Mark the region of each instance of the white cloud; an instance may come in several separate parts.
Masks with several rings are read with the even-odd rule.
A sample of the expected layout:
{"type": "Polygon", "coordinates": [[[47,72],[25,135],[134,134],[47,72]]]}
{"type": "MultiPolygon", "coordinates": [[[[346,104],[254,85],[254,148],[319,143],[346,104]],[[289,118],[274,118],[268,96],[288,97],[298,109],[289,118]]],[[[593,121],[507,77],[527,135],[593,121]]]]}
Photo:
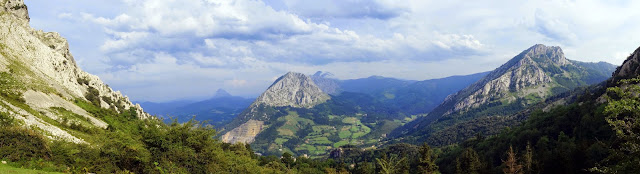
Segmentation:
{"type": "Polygon", "coordinates": [[[332,72],[339,78],[355,78],[379,75],[418,80],[492,70],[521,51],[537,43],[562,46],[568,58],[589,61],[606,61],[619,64],[640,42],[640,37],[633,37],[640,27],[638,22],[640,1],[623,1],[607,2],[591,0],[577,1],[552,0],[514,1],[509,0],[485,1],[466,1],[462,0],[440,1],[410,0],[401,2],[386,0],[363,1],[355,0],[304,1],[294,0],[157,0],[85,1],[57,0],[34,0],[28,2],[34,27],[52,31],[59,31],[69,39],[72,53],[84,69],[99,75],[112,86],[121,90],[136,100],[166,100],[195,97],[211,94],[219,87],[239,95],[257,95],[277,77],[288,71],[311,73],[320,70],[332,72]]]}

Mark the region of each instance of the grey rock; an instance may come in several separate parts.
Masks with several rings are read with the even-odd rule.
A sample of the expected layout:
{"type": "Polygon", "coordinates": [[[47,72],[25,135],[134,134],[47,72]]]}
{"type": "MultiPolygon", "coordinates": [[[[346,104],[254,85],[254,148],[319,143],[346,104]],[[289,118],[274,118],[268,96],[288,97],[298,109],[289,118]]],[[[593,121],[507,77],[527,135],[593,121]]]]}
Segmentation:
{"type": "Polygon", "coordinates": [[[325,102],[330,99],[330,96],[322,91],[313,81],[310,77],[301,73],[289,72],[276,80],[265,92],[261,95],[241,114],[232,121],[241,123],[235,127],[229,127],[230,130],[221,137],[222,142],[233,143],[252,143],[257,135],[264,129],[263,120],[268,120],[270,116],[265,113],[259,111],[259,107],[277,107],[286,106],[300,108],[310,108],[314,106],[325,102]]]}
{"type": "Polygon", "coordinates": [[[2,2],[2,6],[0,7],[0,11],[8,12],[12,14],[17,17],[17,18],[26,20],[27,22],[31,21],[28,13],[28,9],[23,0],[3,0],[2,2]]]}
{"type": "Polygon", "coordinates": [[[107,128],[108,124],[78,107],[73,100],[79,99],[83,100],[90,88],[96,89],[101,108],[115,108],[116,112],[123,112],[116,105],[125,110],[132,108],[137,111],[138,117],[142,119],[154,118],[144,111],[139,105],[131,103],[128,98],[118,91],[114,91],[97,77],[84,71],[79,68],[69,50],[68,42],[57,33],[53,32],[45,32],[31,28],[29,24],[29,18],[27,8],[22,0],[2,0],[0,6],[0,42],[0,72],[11,74],[19,86],[15,87],[12,92],[20,94],[25,101],[26,106],[12,106],[0,96],[0,101],[5,105],[0,107],[12,116],[24,122],[23,126],[36,126],[48,137],[78,143],[84,143],[84,141],[40,118],[43,115],[55,120],[59,116],[50,108],[55,107],[63,108],[86,118],[94,126],[100,128],[107,128]],[[42,115],[33,115],[23,111],[34,110],[39,111],[42,115]]]}
{"type": "Polygon", "coordinates": [[[289,72],[275,81],[264,93],[257,98],[253,105],[264,104],[268,106],[287,106],[303,108],[309,108],[324,102],[331,97],[322,91],[313,81],[310,77],[301,73],[289,72]]]}

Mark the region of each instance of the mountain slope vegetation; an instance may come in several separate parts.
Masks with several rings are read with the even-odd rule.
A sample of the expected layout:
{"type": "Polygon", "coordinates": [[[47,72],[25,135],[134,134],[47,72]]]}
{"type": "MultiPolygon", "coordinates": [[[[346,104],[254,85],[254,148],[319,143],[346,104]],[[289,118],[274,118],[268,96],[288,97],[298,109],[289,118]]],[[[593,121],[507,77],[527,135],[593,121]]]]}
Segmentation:
{"type": "Polygon", "coordinates": [[[606,63],[585,63],[566,59],[560,47],[550,47],[538,44],[524,51],[500,67],[488,74],[480,80],[444,100],[444,102],[430,112],[428,116],[420,118],[394,131],[393,136],[400,138],[404,142],[428,142],[434,145],[446,145],[464,140],[477,133],[491,134],[502,128],[515,125],[520,122],[506,117],[545,100],[552,96],[567,92],[578,87],[603,81],[609,77],[608,72],[613,72],[614,66],[606,63]],[[460,135],[452,134],[456,138],[438,137],[445,135],[451,135],[448,128],[464,126],[473,122],[478,123],[483,122],[488,123],[476,128],[470,128],[486,131],[474,131],[460,135]],[[490,127],[497,125],[491,132],[481,126],[490,127]]]}

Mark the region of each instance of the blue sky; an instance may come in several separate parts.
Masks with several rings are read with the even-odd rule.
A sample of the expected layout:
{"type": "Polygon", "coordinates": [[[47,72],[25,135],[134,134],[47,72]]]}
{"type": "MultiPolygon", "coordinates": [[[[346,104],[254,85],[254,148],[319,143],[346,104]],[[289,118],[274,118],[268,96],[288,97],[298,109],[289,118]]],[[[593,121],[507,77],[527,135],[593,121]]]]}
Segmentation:
{"type": "Polygon", "coordinates": [[[561,46],[569,59],[584,61],[604,61],[618,65],[640,44],[640,39],[635,32],[640,31],[639,1],[545,0],[516,1],[510,0],[472,1],[455,0],[445,1],[411,0],[400,1],[382,0],[337,0],[315,1],[287,0],[71,0],[27,0],[33,28],[49,31],[56,31],[69,40],[72,53],[82,69],[98,76],[112,87],[137,101],[166,101],[184,99],[200,99],[211,97],[219,87],[239,96],[257,96],[279,76],[290,70],[310,74],[318,70],[331,72],[339,79],[361,78],[376,75],[415,80],[421,80],[489,71],[494,69],[523,50],[537,43],[561,46]]]}

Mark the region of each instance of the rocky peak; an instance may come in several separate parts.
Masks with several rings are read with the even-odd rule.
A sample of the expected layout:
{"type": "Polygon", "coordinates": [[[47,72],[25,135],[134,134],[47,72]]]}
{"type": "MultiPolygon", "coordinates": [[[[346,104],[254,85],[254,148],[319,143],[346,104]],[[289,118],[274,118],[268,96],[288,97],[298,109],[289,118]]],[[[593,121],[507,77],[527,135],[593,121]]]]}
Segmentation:
{"type": "Polygon", "coordinates": [[[535,62],[544,63],[551,63],[562,66],[563,65],[569,64],[570,62],[566,59],[562,50],[559,46],[546,46],[542,44],[536,44],[528,49],[524,51],[523,50],[524,57],[529,58],[535,58],[533,59],[537,61],[535,62]]]}
{"type": "Polygon", "coordinates": [[[622,79],[627,79],[637,77],[640,73],[640,47],[639,47],[625,60],[621,66],[619,66],[613,74],[612,80],[610,81],[611,85],[615,85],[615,81],[616,82],[622,79]]]}
{"type": "Polygon", "coordinates": [[[262,95],[257,98],[253,105],[264,104],[268,106],[279,106],[304,107],[308,108],[324,102],[330,98],[330,97],[319,88],[310,77],[301,73],[289,72],[276,80],[262,95]]]}
{"type": "Polygon", "coordinates": [[[8,12],[12,14],[20,19],[25,19],[27,22],[31,20],[30,19],[28,12],[27,6],[25,5],[23,0],[2,0],[2,6],[0,6],[0,11],[3,12],[8,12]]]}
{"type": "Polygon", "coordinates": [[[531,91],[536,91],[537,95],[542,97],[550,94],[550,92],[544,89],[550,85],[545,85],[553,82],[553,79],[545,69],[549,69],[549,67],[560,67],[566,65],[571,64],[565,57],[561,48],[557,46],[546,46],[541,44],[537,44],[520,53],[509,61],[490,73],[484,78],[454,95],[447,98],[445,102],[454,102],[453,108],[446,113],[449,113],[478,106],[499,100],[513,101],[522,96],[516,95],[509,95],[509,93],[521,93],[524,95],[529,95],[531,91]],[[523,92],[521,91],[527,88],[529,91],[523,92]]]}
{"type": "Polygon", "coordinates": [[[275,107],[286,106],[302,108],[310,108],[316,105],[325,102],[331,97],[322,91],[309,76],[301,73],[289,72],[279,78],[261,95],[255,100],[253,104],[237,117],[228,125],[229,131],[224,134],[221,138],[222,141],[228,143],[252,143],[257,135],[264,129],[264,121],[268,119],[271,115],[261,111],[263,107],[275,107]]]}
{"type": "Polygon", "coordinates": [[[215,94],[213,98],[231,97],[232,95],[225,90],[223,89],[218,89],[215,94]]]}

